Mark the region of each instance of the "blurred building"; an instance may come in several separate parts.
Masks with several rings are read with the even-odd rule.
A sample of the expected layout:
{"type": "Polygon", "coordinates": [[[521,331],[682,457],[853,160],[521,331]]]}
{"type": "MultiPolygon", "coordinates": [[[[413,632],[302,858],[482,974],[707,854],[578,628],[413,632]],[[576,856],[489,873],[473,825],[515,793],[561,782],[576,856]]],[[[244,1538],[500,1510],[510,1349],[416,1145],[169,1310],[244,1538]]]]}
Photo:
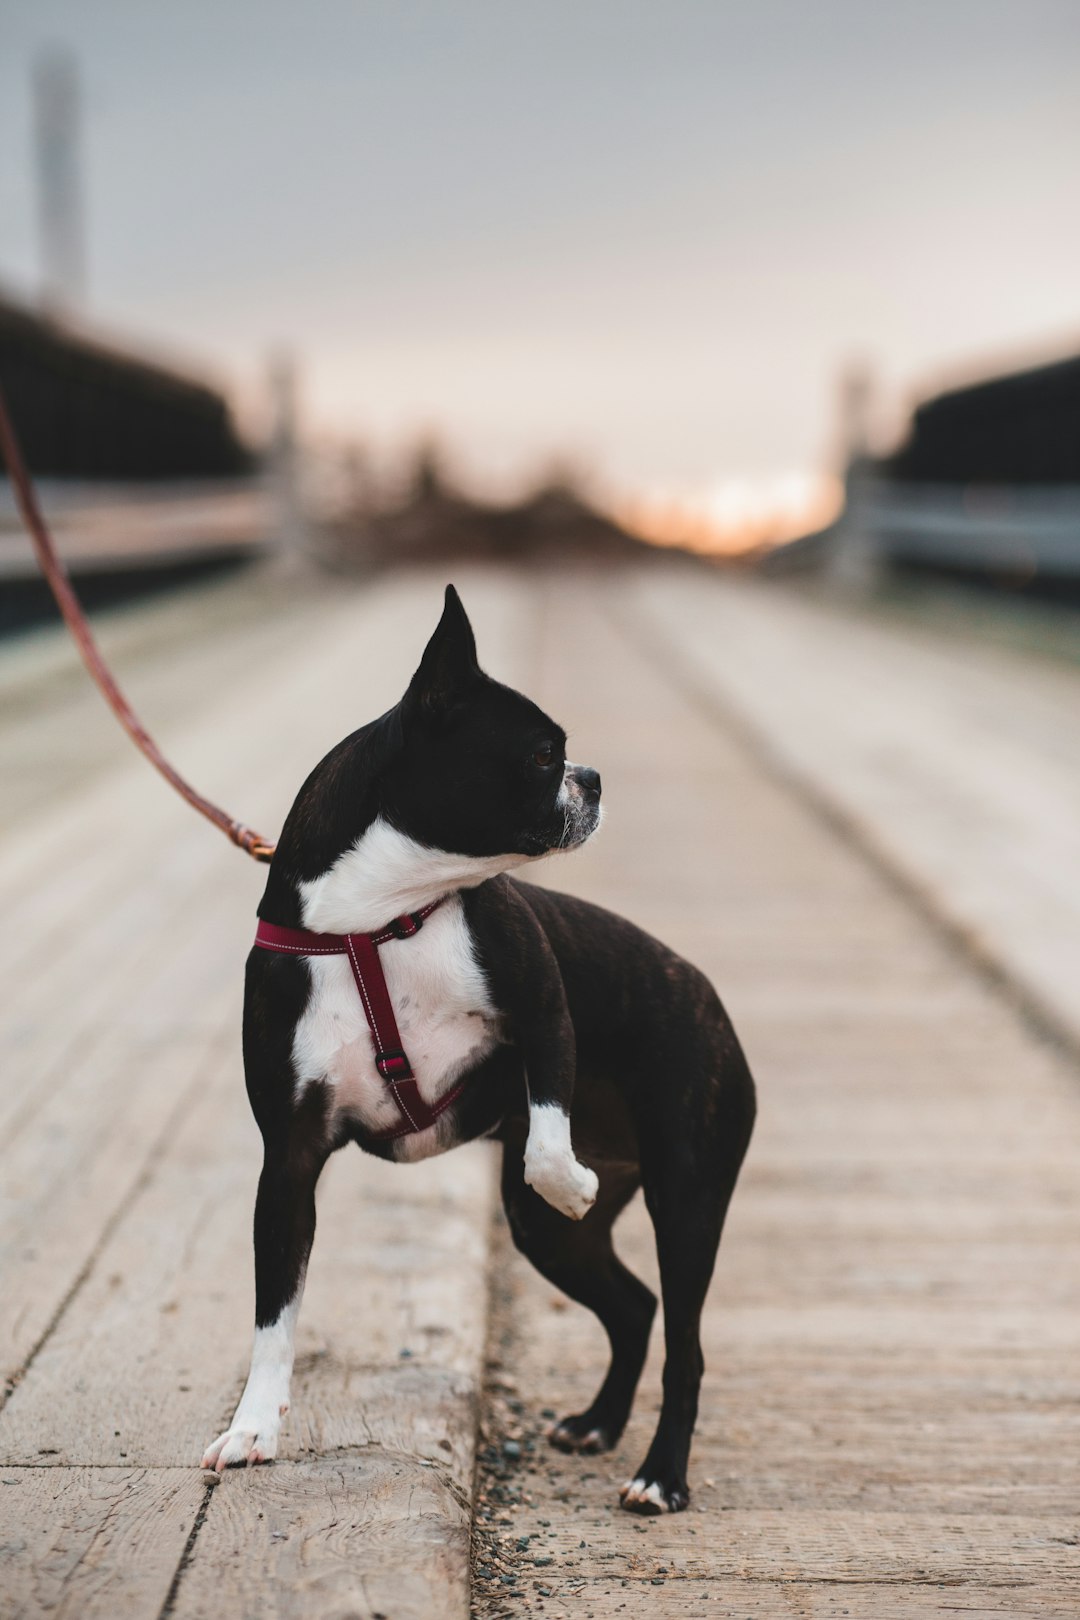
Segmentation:
{"type": "Polygon", "coordinates": [[[1007,586],[1070,595],[1080,588],[1080,355],[1046,365],[997,376],[939,394],[916,407],[903,442],[892,454],[876,458],[857,451],[848,460],[844,514],[827,530],[798,542],[775,558],[774,567],[825,567],[848,583],[865,583],[889,565],[985,579],[1007,586]]]}
{"type": "Polygon", "coordinates": [[[0,379],[29,464],[35,475],[84,480],[148,480],[235,477],[252,472],[254,457],[237,435],[224,397],[204,384],[99,341],[71,325],[0,297],[0,379]]]}
{"type": "MultiPolygon", "coordinates": [[[[269,529],[267,493],[254,452],[238,435],[225,396],[201,381],[99,339],[85,329],[0,296],[0,385],[60,550],[87,600],[105,602],[252,555],[265,540],[269,529]]],[[[7,479],[0,476],[0,625],[24,623],[52,610],[7,479]]]]}
{"type": "Polygon", "coordinates": [[[1080,355],[1047,365],[995,378],[939,395],[916,408],[905,444],[880,465],[886,476],[907,483],[1080,487],[1080,355]]]}

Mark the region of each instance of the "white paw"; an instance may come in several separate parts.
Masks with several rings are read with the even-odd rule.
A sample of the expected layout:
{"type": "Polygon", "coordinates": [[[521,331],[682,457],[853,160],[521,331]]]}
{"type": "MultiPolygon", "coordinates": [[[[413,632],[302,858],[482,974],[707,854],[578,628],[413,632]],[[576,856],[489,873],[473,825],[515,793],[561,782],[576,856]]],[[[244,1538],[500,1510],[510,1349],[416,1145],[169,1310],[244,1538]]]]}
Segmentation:
{"type": "Polygon", "coordinates": [[[230,1466],[255,1464],[272,1461],[276,1455],[280,1426],[280,1421],[258,1423],[234,1420],[233,1425],[213,1441],[204,1453],[201,1465],[203,1469],[211,1469],[220,1474],[230,1466]]]}
{"type": "Polygon", "coordinates": [[[595,1202],[598,1190],[598,1178],[594,1172],[581,1164],[571,1155],[538,1154],[532,1158],[526,1150],[523,1180],[547,1202],[565,1216],[574,1220],[581,1220],[595,1202]]]}
{"type": "Polygon", "coordinates": [[[640,1507],[657,1514],[670,1511],[670,1507],[659,1484],[654,1482],[647,1483],[644,1478],[636,1478],[625,1483],[620,1490],[620,1496],[624,1507],[640,1507]]]}

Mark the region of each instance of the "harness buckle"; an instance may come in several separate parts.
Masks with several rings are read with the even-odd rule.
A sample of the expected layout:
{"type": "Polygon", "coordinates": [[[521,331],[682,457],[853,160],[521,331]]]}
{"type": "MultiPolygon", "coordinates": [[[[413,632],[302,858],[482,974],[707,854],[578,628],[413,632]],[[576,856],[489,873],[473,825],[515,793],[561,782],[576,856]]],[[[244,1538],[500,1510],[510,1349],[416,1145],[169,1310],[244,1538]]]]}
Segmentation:
{"type": "Polygon", "coordinates": [[[419,932],[424,919],[417,914],[406,914],[395,919],[389,926],[395,938],[399,940],[407,939],[419,932]]]}
{"type": "Polygon", "coordinates": [[[401,1048],[378,1052],[375,1058],[376,1067],[381,1077],[388,1081],[411,1080],[414,1076],[406,1054],[401,1048]]]}

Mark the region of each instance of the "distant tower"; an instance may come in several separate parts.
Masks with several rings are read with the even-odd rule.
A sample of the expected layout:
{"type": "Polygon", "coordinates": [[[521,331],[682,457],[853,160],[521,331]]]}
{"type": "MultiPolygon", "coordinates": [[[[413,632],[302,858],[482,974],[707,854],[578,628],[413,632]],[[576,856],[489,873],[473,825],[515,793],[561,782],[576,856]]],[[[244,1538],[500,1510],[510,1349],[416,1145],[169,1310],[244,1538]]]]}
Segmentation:
{"type": "Polygon", "coordinates": [[[846,466],[866,458],[870,451],[875,388],[872,366],[864,359],[848,363],[841,375],[839,385],[839,423],[843,461],[846,466]]]}
{"type": "Polygon", "coordinates": [[[272,507],[270,523],[270,539],[278,551],[296,560],[303,554],[308,540],[302,485],[303,464],[298,437],[298,372],[295,358],[289,350],[280,348],[270,356],[267,371],[268,390],[271,413],[271,434],[268,447],[267,468],[272,507]]]}
{"type": "Polygon", "coordinates": [[[52,46],[41,53],[34,66],[33,95],[38,196],[39,240],[42,303],[61,314],[77,307],[83,299],[85,275],[80,160],[80,103],[78,70],[74,54],[65,47],[52,46]]]}
{"type": "Polygon", "coordinates": [[[866,361],[848,364],[841,376],[839,387],[839,424],[840,452],[845,488],[845,502],[842,514],[832,528],[825,573],[840,591],[863,596],[876,588],[883,570],[883,557],[877,540],[873,494],[874,479],[871,446],[873,437],[874,373],[866,361]]]}

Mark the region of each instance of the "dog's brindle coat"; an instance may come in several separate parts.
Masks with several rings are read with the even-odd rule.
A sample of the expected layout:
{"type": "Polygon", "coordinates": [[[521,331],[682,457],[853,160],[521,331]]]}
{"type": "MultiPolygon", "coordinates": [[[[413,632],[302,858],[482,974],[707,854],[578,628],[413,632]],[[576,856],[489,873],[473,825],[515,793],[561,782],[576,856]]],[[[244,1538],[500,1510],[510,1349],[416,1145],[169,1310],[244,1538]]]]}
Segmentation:
{"type": "Polygon", "coordinates": [[[610,1337],[611,1367],[591,1407],[556,1424],[549,1438],[561,1450],[595,1452],[615,1446],[627,1420],[646,1352],[656,1299],[613,1253],[611,1224],[641,1185],[655,1230],[664,1305],[666,1353],[660,1422],[644,1462],[622,1492],[623,1506],[645,1514],[684,1508],[688,1502],[687,1465],[703,1367],[698,1324],[726,1212],[751,1132],[755,1104],[751,1076],[730,1022],[704,975],[633,925],[589,903],[515,881],[505,874],[516,865],[584,842],[599,823],[600,777],[565,761],[565,733],[527,699],[481,674],[465,610],[450,587],[442,618],[402,703],[334,748],[304,784],[283,830],[258,913],[278,925],[342,932],[369,931],[442,895],[450,896],[416,937],[383,946],[382,958],[405,1045],[424,1099],[432,1103],[466,1075],[464,1094],[427,1130],[388,1141],[377,1134],[401,1122],[374,1065],[371,1040],[345,959],[299,958],[253,950],[247,965],[244,1049],[248,1093],[265,1145],[255,1213],[256,1331],[251,1373],[231,1427],[206,1450],[204,1467],[267,1460],[275,1454],[281,1415],[288,1409],[294,1329],[315,1227],[315,1187],[328,1156],[350,1140],[383,1158],[417,1159],[487,1134],[502,1141],[502,1197],[515,1243],[555,1286],[596,1313],[610,1337]]]}

